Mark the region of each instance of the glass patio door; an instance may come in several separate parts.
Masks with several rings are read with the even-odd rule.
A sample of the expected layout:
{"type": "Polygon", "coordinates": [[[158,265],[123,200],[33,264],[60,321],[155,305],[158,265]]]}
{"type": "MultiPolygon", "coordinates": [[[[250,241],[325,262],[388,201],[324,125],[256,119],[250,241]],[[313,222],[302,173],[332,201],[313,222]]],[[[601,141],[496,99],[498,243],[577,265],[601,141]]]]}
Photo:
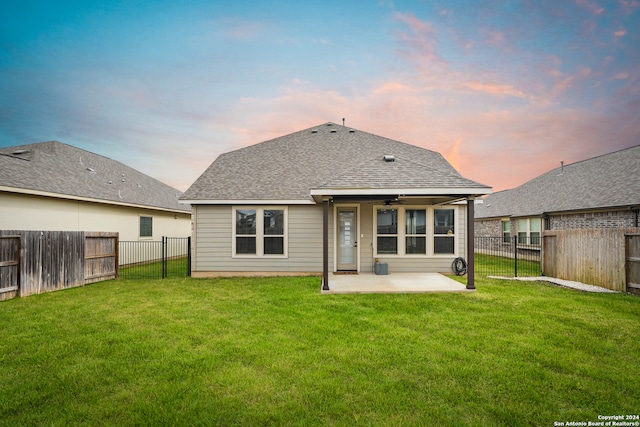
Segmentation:
{"type": "Polygon", "coordinates": [[[338,215],[337,240],[338,244],[337,261],[337,271],[357,271],[357,242],[358,238],[357,215],[356,208],[338,208],[338,215]]]}

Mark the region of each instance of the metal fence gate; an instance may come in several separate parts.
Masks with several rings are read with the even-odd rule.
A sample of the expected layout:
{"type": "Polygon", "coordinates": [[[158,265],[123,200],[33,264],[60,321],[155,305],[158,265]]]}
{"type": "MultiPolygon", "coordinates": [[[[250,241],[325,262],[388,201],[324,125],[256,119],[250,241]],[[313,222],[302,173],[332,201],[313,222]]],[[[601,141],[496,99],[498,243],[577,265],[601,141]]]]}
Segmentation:
{"type": "Polygon", "coordinates": [[[478,236],[474,238],[475,252],[474,260],[475,268],[475,274],[482,276],[501,276],[514,277],[537,276],[542,275],[541,262],[542,247],[540,238],[535,236],[478,236]]]}
{"type": "Polygon", "coordinates": [[[119,241],[119,277],[135,279],[154,279],[170,277],[183,277],[191,275],[191,237],[162,237],[162,241],[119,241]]]}

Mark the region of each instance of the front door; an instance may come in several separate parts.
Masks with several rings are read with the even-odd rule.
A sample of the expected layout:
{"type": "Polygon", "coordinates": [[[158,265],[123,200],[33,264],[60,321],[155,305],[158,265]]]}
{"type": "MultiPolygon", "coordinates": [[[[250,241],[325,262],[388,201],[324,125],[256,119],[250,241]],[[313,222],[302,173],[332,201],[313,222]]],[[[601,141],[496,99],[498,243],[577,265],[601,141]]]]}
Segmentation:
{"type": "Polygon", "coordinates": [[[337,213],[338,222],[337,233],[338,250],[337,253],[337,271],[357,271],[357,246],[358,236],[357,213],[356,208],[338,208],[337,213]]]}

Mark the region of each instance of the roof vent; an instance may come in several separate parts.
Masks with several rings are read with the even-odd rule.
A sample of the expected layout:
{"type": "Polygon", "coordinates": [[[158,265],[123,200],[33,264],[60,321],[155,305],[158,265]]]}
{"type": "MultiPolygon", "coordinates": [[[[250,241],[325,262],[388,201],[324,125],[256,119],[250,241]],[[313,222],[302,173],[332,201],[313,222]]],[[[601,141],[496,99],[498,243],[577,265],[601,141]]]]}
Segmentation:
{"type": "Polygon", "coordinates": [[[395,156],[393,155],[384,155],[383,158],[384,161],[387,162],[394,162],[395,160],[395,156]]]}
{"type": "Polygon", "coordinates": [[[313,134],[318,133],[318,130],[317,129],[313,129],[312,131],[311,129],[311,133],[315,133],[313,134]]]}
{"type": "Polygon", "coordinates": [[[332,124],[333,123],[329,122],[325,125],[330,126],[332,126],[332,124]]]}
{"type": "Polygon", "coordinates": [[[334,133],[338,132],[337,131],[336,129],[333,129],[329,132],[334,133]]]}
{"type": "Polygon", "coordinates": [[[24,154],[29,152],[30,151],[23,149],[19,149],[21,150],[17,150],[13,151],[13,155],[19,155],[24,154]]]}
{"type": "Polygon", "coordinates": [[[350,134],[351,133],[355,133],[355,129],[349,129],[350,134]]]}

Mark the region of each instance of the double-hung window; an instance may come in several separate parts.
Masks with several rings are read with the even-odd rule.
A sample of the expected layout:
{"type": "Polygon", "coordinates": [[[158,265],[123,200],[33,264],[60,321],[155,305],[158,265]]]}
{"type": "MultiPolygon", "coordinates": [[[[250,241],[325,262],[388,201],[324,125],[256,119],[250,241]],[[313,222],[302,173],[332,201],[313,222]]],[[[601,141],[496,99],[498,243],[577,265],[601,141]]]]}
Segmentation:
{"type": "Polygon", "coordinates": [[[434,254],[455,254],[455,213],[454,209],[434,209],[434,254]]]}
{"type": "Polygon", "coordinates": [[[426,254],[426,209],[405,209],[405,254],[426,254]]]}
{"type": "Polygon", "coordinates": [[[502,229],[503,243],[507,244],[511,243],[511,234],[510,232],[511,224],[510,220],[502,220],[502,229]]]}
{"type": "Polygon", "coordinates": [[[233,256],[286,256],[287,252],[286,232],[287,222],[287,208],[239,207],[233,209],[233,256]]]}
{"type": "Polygon", "coordinates": [[[398,254],[398,209],[377,209],[377,254],[398,254]]]}
{"type": "Polygon", "coordinates": [[[540,246],[541,240],[541,218],[526,218],[524,219],[518,219],[517,224],[518,245],[523,245],[540,246]]]}

